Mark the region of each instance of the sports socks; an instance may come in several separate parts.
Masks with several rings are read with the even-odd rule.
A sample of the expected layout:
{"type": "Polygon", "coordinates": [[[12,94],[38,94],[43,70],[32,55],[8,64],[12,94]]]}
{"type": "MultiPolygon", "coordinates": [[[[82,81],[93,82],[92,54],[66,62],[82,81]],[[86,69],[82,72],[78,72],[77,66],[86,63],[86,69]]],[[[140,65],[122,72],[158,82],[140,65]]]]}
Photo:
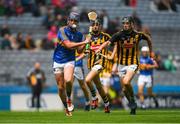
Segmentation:
{"type": "Polygon", "coordinates": [[[126,84],[128,85],[125,85],[125,94],[129,102],[134,103],[135,102],[133,89],[131,85],[130,84],[126,84]]]}

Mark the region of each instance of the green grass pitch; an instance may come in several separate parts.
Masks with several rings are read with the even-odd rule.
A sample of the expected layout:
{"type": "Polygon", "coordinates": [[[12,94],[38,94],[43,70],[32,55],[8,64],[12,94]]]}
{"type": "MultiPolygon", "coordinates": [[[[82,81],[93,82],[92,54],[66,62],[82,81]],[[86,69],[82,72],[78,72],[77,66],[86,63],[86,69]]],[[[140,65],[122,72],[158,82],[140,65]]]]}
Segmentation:
{"type": "Polygon", "coordinates": [[[77,110],[73,112],[73,116],[71,117],[66,117],[62,111],[60,112],[56,111],[52,112],[11,112],[1,111],[0,114],[0,123],[180,123],[180,109],[168,109],[164,110],[137,110],[137,115],[129,115],[129,111],[119,110],[115,110],[108,114],[103,113],[103,111],[95,111],[85,112],[81,110],[77,110]]]}

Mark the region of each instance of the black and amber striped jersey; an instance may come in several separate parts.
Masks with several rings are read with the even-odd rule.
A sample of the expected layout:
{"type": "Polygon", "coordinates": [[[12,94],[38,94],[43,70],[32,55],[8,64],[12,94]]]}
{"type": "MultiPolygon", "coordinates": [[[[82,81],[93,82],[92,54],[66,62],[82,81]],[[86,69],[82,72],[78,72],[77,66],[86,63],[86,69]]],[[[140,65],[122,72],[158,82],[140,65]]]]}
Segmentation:
{"type": "MultiPolygon", "coordinates": [[[[100,72],[99,76],[102,77],[103,77],[103,75],[108,73],[109,75],[112,71],[112,68],[115,61],[116,61],[115,58],[112,60],[105,59],[107,60],[105,60],[104,69],[100,72]]],[[[110,51],[108,51],[108,55],[111,56],[112,52],[110,51]]]]}
{"type": "Polygon", "coordinates": [[[118,32],[112,36],[111,40],[110,38],[111,43],[117,42],[117,49],[118,63],[122,65],[130,65],[135,64],[139,65],[139,43],[142,39],[147,40],[149,36],[141,32],[134,31],[134,30],[130,33],[128,34],[122,30],[123,31],[118,32]]]}
{"type": "MultiPolygon", "coordinates": [[[[106,60],[105,58],[99,55],[95,54],[95,52],[98,48],[99,50],[100,45],[107,41],[111,38],[109,34],[103,32],[99,32],[101,33],[97,36],[92,34],[90,45],[90,49],[91,49],[89,54],[88,61],[88,68],[91,69],[94,65],[99,64],[103,66],[104,67],[106,60]]],[[[108,54],[108,50],[105,48],[106,49],[102,49],[102,51],[100,53],[104,55],[107,55],[108,54]]]]}

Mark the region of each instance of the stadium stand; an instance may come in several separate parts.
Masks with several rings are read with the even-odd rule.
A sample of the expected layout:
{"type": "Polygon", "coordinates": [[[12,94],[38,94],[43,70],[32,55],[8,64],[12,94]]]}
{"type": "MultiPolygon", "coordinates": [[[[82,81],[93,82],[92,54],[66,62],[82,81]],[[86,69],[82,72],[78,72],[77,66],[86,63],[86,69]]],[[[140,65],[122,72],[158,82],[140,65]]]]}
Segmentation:
{"type": "Polygon", "coordinates": [[[1,85],[15,85],[13,84],[21,85],[26,84],[26,78],[28,71],[32,66],[34,62],[39,61],[41,64],[42,62],[42,69],[45,70],[45,74],[48,75],[47,81],[48,85],[54,85],[55,83],[52,68],[51,69],[52,65],[51,59],[52,57],[52,51],[41,51],[35,52],[29,51],[23,50],[25,51],[1,51],[0,58],[1,56],[0,63],[0,68],[1,66],[0,73],[0,79],[1,85]]]}
{"type": "Polygon", "coordinates": [[[29,13],[26,13],[24,14],[20,17],[10,17],[8,18],[4,17],[0,17],[0,25],[7,24],[8,24],[8,25],[11,29],[13,34],[17,34],[17,32],[23,32],[25,34],[32,33],[34,38],[37,39],[42,39],[45,35],[47,32],[47,31],[43,25],[42,27],[42,22],[43,18],[41,17],[31,17],[33,16],[29,13]]]}
{"type": "MultiPolygon", "coordinates": [[[[179,24],[180,16],[180,12],[174,13],[161,12],[155,13],[151,11],[149,5],[151,1],[142,0],[138,0],[137,6],[136,10],[140,18],[143,22],[143,25],[148,25],[150,29],[152,35],[153,41],[155,51],[160,51],[163,55],[167,55],[172,54],[176,56],[180,56],[180,46],[179,41],[180,37],[179,33],[180,29],[180,22],[179,24]]],[[[14,84],[25,84],[25,77],[28,70],[33,64],[33,62],[38,61],[42,62],[42,66],[45,71],[46,75],[48,75],[47,82],[50,85],[55,85],[55,83],[51,67],[52,62],[51,61],[52,55],[52,51],[47,51],[41,50],[36,52],[26,51],[27,50],[19,51],[4,51],[0,50],[0,68],[1,66],[0,73],[0,85],[4,85],[8,83],[9,85],[14,84]]],[[[23,34],[32,33],[34,39],[41,39],[45,37],[48,31],[42,24],[43,16],[38,17],[34,17],[29,13],[25,13],[19,17],[11,17],[7,18],[2,16],[0,19],[0,25],[3,25],[4,23],[8,24],[13,34],[17,34],[17,32],[23,32],[23,34]]],[[[134,12],[134,8],[122,5],[122,0],[90,0],[86,1],[82,0],[77,0],[77,6],[81,11],[84,7],[88,10],[97,10],[99,13],[103,8],[107,11],[110,19],[114,19],[116,17],[121,17],[126,15],[130,15],[134,12]]],[[[179,85],[179,79],[180,71],[178,68],[176,72],[177,73],[173,73],[164,71],[155,71],[155,83],[159,84],[168,85],[168,84],[175,85],[179,85]]],[[[81,31],[85,32],[87,29],[88,23],[80,23],[81,31]]],[[[177,5],[177,9],[180,10],[180,5],[177,5]]],[[[2,40],[1,36],[0,40],[2,40]]]]}

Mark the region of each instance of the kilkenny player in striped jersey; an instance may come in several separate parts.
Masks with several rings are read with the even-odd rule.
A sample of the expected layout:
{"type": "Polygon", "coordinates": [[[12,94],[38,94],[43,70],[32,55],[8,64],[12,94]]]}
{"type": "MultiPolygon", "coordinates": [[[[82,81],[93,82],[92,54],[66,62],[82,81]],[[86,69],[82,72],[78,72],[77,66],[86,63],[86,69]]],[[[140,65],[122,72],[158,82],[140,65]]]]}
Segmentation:
{"type": "Polygon", "coordinates": [[[129,105],[131,109],[130,115],[131,114],[133,115],[137,113],[136,112],[137,105],[134,98],[133,87],[132,89],[131,83],[130,83],[133,78],[135,74],[138,69],[139,63],[139,42],[143,39],[147,41],[150,51],[151,54],[152,50],[151,40],[149,36],[143,33],[135,31],[134,28],[134,22],[132,18],[133,17],[123,17],[122,20],[123,27],[122,30],[114,34],[110,40],[102,44],[96,52],[97,53],[101,51],[103,49],[109,44],[116,42],[117,42],[117,46],[118,62],[118,68],[119,74],[121,78],[121,81],[124,87],[123,88],[124,93],[127,98],[129,102],[129,105]]]}
{"type": "MultiPolygon", "coordinates": [[[[91,40],[90,45],[88,60],[88,67],[90,71],[87,75],[85,79],[85,81],[87,85],[90,90],[92,97],[92,109],[93,109],[97,108],[98,104],[98,99],[96,95],[96,92],[93,86],[92,81],[93,81],[96,86],[97,89],[104,102],[105,106],[105,110],[104,108],[105,113],[110,113],[109,105],[109,101],[107,96],[104,91],[101,83],[100,80],[99,74],[103,69],[106,62],[106,58],[98,54],[95,54],[95,52],[100,46],[102,44],[110,39],[110,36],[107,34],[103,32],[101,32],[101,25],[99,21],[97,20],[95,20],[92,24],[91,40]]],[[[107,49],[102,49],[101,54],[106,55],[107,55],[108,52],[107,49]]]]}

